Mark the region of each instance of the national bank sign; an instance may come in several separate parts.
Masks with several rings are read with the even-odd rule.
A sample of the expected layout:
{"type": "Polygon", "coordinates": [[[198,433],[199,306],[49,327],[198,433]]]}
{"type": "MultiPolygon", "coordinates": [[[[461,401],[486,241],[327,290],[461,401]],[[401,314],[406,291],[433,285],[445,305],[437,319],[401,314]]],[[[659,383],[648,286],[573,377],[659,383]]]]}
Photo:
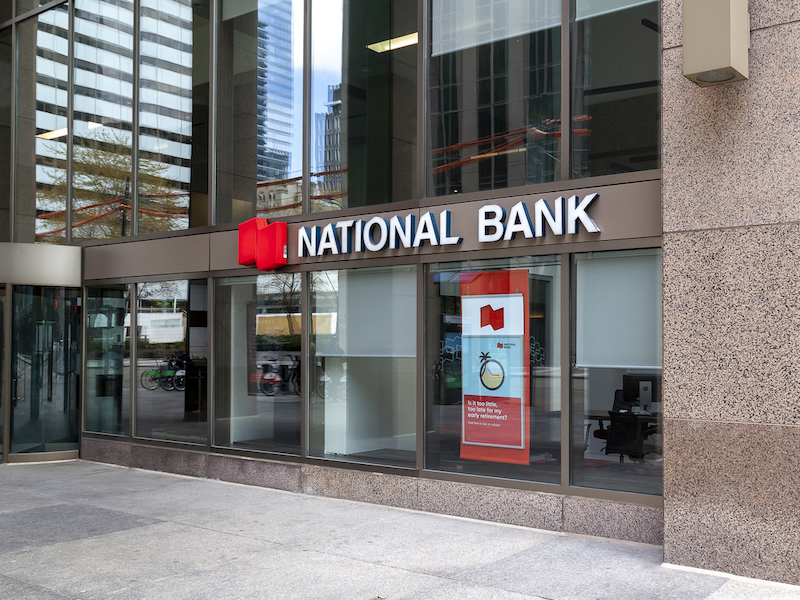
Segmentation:
{"type": "MultiPolygon", "coordinates": [[[[600,194],[592,193],[584,196],[560,197],[550,202],[540,199],[534,203],[518,202],[508,210],[494,203],[478,207],[477,231],[461,232],[453,231],[451,210],[423,212],[418,219],[416,214],[397,215],[387,218],[377,216],[367,219],[346,219],[321,225],[301,226],[298,230],[292,251],[298,259],[328,256],[362,254],[366,256],[388,250],[407,249],[418,249],[426,245],[433,247],[458,247],[464,240],[463,235],[475,235],[480,244],[514,240],[518,235],[527,239],[578,234],[580,225],[588,233],[599,233],[600,229],[588,212],[600,194]]],[[[289,251],[287,223],[281,222],[268,223],[266,219],[257,217],[239,225],[239,265],[256,265],[259,270],[273,270],[287,264],[289,251]]]]}

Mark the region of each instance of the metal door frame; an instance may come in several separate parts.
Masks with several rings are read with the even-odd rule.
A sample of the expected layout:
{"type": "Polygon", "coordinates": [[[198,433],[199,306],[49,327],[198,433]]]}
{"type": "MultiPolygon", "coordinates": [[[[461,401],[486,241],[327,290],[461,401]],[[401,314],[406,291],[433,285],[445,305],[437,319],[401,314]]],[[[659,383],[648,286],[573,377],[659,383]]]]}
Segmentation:
{"type": "MultiPolygon", "coordinates": [[[[49,452],[11,453],[11,410],[12,404],[10,400],[11,390],[11,360],[10,351],[12,342],[13,306],[13,285],[0,283],[0,288],[5,285],[4,295],[5,299],[4,316],[4,334],[2,342],[4,348],[2,408],[3,419],[2,424],[3,431],[2,444],[2,463],[14,463],[37,462],[59,460],[77,459],[79,455],[79,450],[68,450],[49,452]]],[[[58,287],[74,287],[72,286],[54,286],[58,287]]]]}

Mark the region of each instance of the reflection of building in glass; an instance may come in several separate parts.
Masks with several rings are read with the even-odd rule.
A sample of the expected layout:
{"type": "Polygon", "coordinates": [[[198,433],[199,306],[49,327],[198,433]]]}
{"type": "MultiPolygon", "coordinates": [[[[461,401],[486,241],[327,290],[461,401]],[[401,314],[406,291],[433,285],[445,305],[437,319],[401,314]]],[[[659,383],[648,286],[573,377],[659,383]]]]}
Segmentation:
{"type": "MultiPolygon", "coordinates": [[[[110,0],[79,0],[75,9],[74,68],[73,142],[72,235],[77,239],[123,236],[132,234],[131,213],[134,193],[132,177],[134,54],[133,8],[110,0]]],[[[192,8],[179,0],[142,0],[141,7],[139,117],[139,214],[141,232],[187,228],[192,156],[193,50],[192,8]]],[[[62,130],[51,117],[67,114],[67,13],[54,10],[39,16],[37,43],[37,74],[37,210],[35,230],[37,241],[48,242],[63,240],[67,224],[65,215],[67,184],[65,164],[67,135],[65,118],[62,130]]]]}
{"type": "Polygon", "coordinates": [[[436,195],[501,188],[554,181],[559,166],[557,136],[560,96],[558,78],[560,64],[558,27],[549,27],[511,39],[501,39],[434,56],[431,83],[431,121],[434,147],[432,159],[436,195]],[[464,110],[466,105],[477,105],[475,110],[464,110]],[[466,64],[475,65],[472,69],[464,68],[466,64]]]}
{"type": "Polygon", "coordinates": [[[158,231],[188,228],[189,193],[206,189],[203,171],[193,173],[192,161],[198,159],[192,155],[192,145],[197,116],[193,119],[193,105],[199,105],[199,88],[206,84],[201,70],[195,73],[194,64],[202,54],[205,46],[200,32],[194,32],[193,7],[182,0],[143,0],[140,19],[139,160],[139,210],[140,232],[158,231]]]}
{"type": "Polygon", "coordinates": [[[315,157],[317,167],[322,171],[315,174],[320,177],[319,193],[326,198],[333,192],[343,189],[341,134],[341,113],[342,109],[341,90],[341,84],[328,86],[328,93],[327,112],[315,114],[315,134],[317,141],[315,148],[316,153],[315,157]]]}
{"type": "Polygon", "coordinates": [[[291,161],[293,105],[292,56],[292,0],[281,0],[259,4],[257,35],[258,39],[257,60],[257,177],[259,182],[298,176],[301,173],[290,173],[291,161]]]}

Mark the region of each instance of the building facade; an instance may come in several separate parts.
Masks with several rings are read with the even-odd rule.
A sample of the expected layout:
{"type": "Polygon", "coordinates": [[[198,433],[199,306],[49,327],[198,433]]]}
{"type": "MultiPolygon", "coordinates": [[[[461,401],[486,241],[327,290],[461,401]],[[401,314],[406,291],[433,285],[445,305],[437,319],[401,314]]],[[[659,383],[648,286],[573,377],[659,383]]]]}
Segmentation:
{"type": "Polygon", "coordinates": [[[0,6],[0,432],[5,463],[73,457],[568,532],[663,545],[665,562],[799,584],[797,448],[797,261],[799,177],[792,170],[798,10],[750,1],[749,80],[701,89],[682,75],[682,2],[625,0],[15,0],[0,6]]]}

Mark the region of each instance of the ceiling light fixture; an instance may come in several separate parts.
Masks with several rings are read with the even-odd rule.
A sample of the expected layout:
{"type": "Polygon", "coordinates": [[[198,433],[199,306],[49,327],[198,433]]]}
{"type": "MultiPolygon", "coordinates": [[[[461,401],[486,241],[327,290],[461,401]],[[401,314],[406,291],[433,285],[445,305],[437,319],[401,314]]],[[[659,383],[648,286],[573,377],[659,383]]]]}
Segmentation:
{"type": "Polygon", "coordinates": [[[413,45],[418,43],[418,33],[414,32],[406,35],[368,45],[367,48],[377,53],[381,53],[413,45]]]}
{"type": "Polygon", "coordinates": [[[36,135],[37,139],[38,138],[49,140],[56,139],[67,135],[68,131],[67,128],[63,128],[55,130],[36,135]]]}

